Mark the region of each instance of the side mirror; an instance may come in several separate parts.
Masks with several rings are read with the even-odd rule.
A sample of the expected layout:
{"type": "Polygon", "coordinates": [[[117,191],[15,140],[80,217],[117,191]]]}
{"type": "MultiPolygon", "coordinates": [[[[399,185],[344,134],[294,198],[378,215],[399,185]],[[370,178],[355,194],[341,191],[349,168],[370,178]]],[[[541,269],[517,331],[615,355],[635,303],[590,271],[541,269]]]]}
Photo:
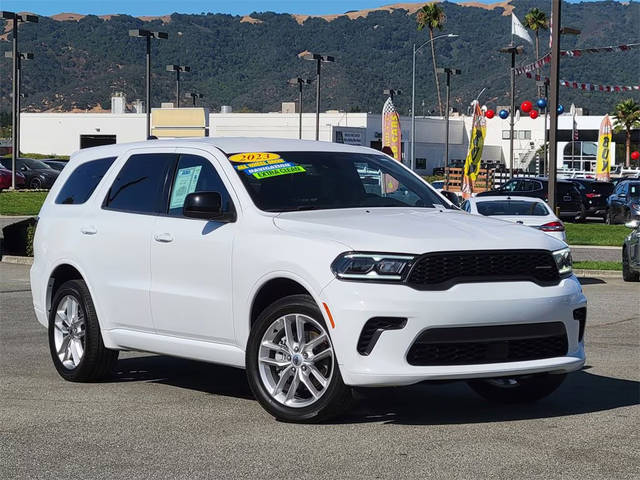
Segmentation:
{"type": "Polygon", "coordinates": [[[633,220],[626,223],[625,222],[625,227],[632,229],[636,229],[637,228],[640,226],[640,220],[633,220]]]}
{"type": "Polygon", "coordinates": [[[23,166],[19,169],[22,171],[26,171],[28,170],[26,166],[23,166]]]}
{"type": "Polygon", "coordinates": [[[235,221],[235,212],[223,212],[222,199],[220,193],[216,192],[193,192],[186,196],[183,207],[183,216],[190,218],[196,218],[206,220],[211,220],[225,222],[230,222],[235,221]]]}

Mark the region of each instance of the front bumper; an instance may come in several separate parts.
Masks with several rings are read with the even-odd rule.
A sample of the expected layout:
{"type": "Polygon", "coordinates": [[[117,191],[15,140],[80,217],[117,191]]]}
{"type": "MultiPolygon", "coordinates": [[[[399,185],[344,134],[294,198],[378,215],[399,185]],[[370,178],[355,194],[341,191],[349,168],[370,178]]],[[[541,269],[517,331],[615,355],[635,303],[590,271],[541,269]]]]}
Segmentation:
{"type": "Polygon", "coordinates": [[[350,282],[334,280],[321,293],[322,299],[330,308],[335,326],[330,331],[344,383],[355,386],[379,386],[408,385],[427,380],[445,380],[513,376],[544,372],[563,373],[580,369],[584,365],[585,357],[583,342],[578,342],[579,322],[573,319],[573,309],[586,306],[586,300],[576,276],[572,276],[551,287],[542,287],[530,282],[478,283],[456,285],[445,291],[418,291],[406,286],[350,282]],[[567,333],[568,351],[566,356],[524,361],[465,365],[435,366],[415,366],[408,363],[407,354],[417,336],[426,329],[436,327],[486,326],[524,324],[541,322],[563,322],[567,333]],[[363,326],[371,317],[406,317],[407,321],[403,329],[384,331],[369,355],[360,355],[356,348],[363,326]]]}

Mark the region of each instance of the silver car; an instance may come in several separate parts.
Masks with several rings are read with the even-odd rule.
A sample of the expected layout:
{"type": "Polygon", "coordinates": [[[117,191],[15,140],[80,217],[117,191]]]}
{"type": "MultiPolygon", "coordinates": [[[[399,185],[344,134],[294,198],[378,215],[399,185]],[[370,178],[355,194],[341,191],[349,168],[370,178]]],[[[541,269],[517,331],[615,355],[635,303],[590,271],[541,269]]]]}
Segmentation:
{"type": "Polygon", "coordinates": [[[623,277],[624,281],[640,281],[640,220],[632,220],[624,225],[634,230],[624,239],[622,251],[623,277]]]}

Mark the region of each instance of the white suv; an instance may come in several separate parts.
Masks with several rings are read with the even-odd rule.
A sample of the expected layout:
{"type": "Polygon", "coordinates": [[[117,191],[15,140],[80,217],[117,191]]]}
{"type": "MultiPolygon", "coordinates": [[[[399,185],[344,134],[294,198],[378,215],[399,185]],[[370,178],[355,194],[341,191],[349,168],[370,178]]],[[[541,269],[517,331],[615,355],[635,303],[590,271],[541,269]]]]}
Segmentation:
{"type": "Polygon", "coordinates": [[[57,371],[68,381],[93,381],[110,373],[120,350],[141,350],[245,368],[251,388],[261,405],[280,420],[310,422],[330,418],[350,404],[352,386],[407,385],[427,380],[467,380],[475,391],[492,400],[506,402],[535,401],[558,388],[566,373],[580,369],[585,361],[583,342],[587,302],[571,269],[571,257],[566,244],[531,228],[471,215],[454,208],[419,177],[389,157],[371,149],[337,144],[291,140],[206,138],[194,140],[164,140],[91,148],[75,154],[50,192],[42,208],[35,238],[31,281],[36,318],[49,329],[50,350],[57,371]]]}

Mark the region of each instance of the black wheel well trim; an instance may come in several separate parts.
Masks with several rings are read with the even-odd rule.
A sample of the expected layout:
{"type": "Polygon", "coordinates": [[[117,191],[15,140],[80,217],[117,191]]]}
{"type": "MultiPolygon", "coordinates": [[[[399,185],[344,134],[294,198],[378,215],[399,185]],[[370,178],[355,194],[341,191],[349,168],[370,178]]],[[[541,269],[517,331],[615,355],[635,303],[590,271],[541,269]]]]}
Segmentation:
{"type": "Polygon", "coordinates": [[[55,267],[49,276],[47,285],[46,306],[46,311],[48,315],[52,307],[52,302],[56,292],[60,287],[61,285],[70,280],[84,280],[84,278],[78,269],[74,266],[68,263],[61,263],[55,267]]]}
{"type": "Polygon", "coordinates": [[[298,281],[284,276],[278,276],[267,280],[257,289],[252,299],[249,317],[249,327],[251,328],[262,311],[274,302],[287,296],[301,294],[310,296],[317,303],[315,298],[308,289],[298,281]]]}

